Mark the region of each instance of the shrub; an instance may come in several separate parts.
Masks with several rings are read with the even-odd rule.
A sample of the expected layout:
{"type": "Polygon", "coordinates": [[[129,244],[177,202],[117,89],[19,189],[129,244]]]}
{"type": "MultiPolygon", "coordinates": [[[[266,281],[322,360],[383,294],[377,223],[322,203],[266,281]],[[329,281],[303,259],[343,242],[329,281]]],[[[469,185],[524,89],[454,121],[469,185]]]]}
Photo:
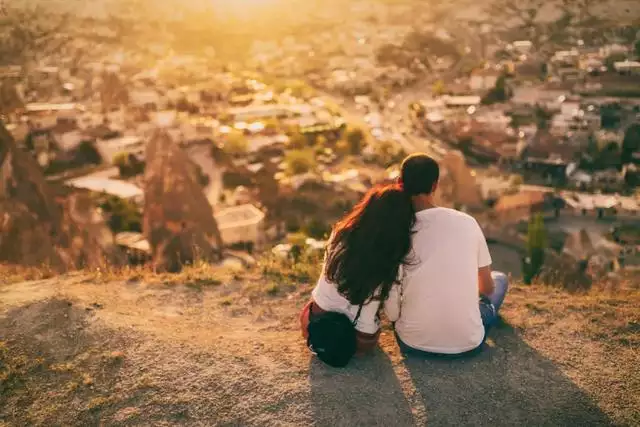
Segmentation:
{"type": "Polygon", "coordinates": [[[294,150],[286,153],[285,157],[285,161],[288,173],[292,175],[301,174],[308,172],[316,167],[316,163],[314,155],[312,151],[308,150],[294,150]]]}
{"type": "Polygon", "coordinates": [[[145,167],[145,163],[137,158],[134,154],[130,153],[123,152],[115,155],[113,161],[114,165],[118,167],[120,176],[123,177],[132,177],[140,174],[144,172],[145,167]]]}
{"type": "Polygon", "coordinates": [[[87,164],[93,164],[97,165],[102,163],[102,157],[96,148],[94,143],[91,141],[82,141],[78,146],[75,152],[74,159],[76,164],[82,165],[87,164]]]}
{"type": "Polygon", "coordinates": [[[306,148],[309,143],[308,139],[302,134],[298,132],[294,132],[293,134],[289,136],[289,147],[293,149],[296,149],[301,150],[305,148],[306,148]]]}
{"type": "Polygon", "coordinates": [[[543,218],[541,214],[537,214],[529,221],[527,236],[527,257],[524,262],[523,269],[524,280],[526,284],[530,284],[534,278],[538,276],[544,264],[545,252],[547,245],[547,234],[543,218]]]}
{"type": "Polygon", "coordinates": [[[133,203],[115,196],[108,196],[99,205],[102,210],[108,214],[108,221],[107,222],[111,230],[115,233],[128,231],[135,232],[142,232],[142,215],[137,206],[133,203]]]}
{"type": "Polygon", "coordinates": [[[331,226],[324,221],[319,218],[312,218],[304,225],[303,229],[304,233],[310,237],[317,239],[326,239],[331,231],[331,226]]]}
{"type": "Polygon", "coordinates": [[[239,156],[247,153],[249,146],[247,139],[244,135],[238,132],[234,132],[227,135],[227,136],[223,143],[223,150],[228,154],[234,156],[239,156]]]}

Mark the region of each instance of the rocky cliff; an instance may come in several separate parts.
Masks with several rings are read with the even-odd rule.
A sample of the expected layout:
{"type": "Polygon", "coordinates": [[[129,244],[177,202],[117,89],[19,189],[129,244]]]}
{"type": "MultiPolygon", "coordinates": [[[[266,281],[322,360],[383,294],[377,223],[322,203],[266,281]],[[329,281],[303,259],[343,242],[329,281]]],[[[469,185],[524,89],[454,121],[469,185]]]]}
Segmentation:
{"type": "Polygon", "coordinates": [[[42,172],[31,155],[17,148],[14,139],[0,122],[0,261],[33,266],[48,265],[57,270],[101,266],[106,263],[117,264],[120,258],[113,244],[113,239],[100,214],[94,210],[87,196],[73,195],[69,198],[56,200],[54,191],[46,181],[42,172]]]}
{"type": "Polygon", "coordinates": [[[163,128],[155,132],[147,147],[146,158],[147,162],[145,174],[145,201],[143,227],[145,235],[151,246],[153,263],[157,271],[179,271],[183,265],[191,263],[197,259],[211,262],[220,261],[223,243],[212,209],[203,192],[194,167],[188,157],[163,128]]]}

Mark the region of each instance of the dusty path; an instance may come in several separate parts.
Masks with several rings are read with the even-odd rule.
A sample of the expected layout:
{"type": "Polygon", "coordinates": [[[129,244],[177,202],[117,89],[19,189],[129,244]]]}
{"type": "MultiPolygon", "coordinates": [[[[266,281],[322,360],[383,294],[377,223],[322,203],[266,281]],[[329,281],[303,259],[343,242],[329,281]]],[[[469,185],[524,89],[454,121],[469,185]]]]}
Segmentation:
{"type": "Polygon", "coordinates": [[[0,425],[323,425],[506,425],[640,425],[639,334],[636,321],[638,299],[576,297],[569,305],[556,306],[567,297],[549,291],[515,288],[504,312],[507,322],[494,331],[487,351],[474,359],[454,361],[402,360],[388,329],[383,334],[381,349],[342,370],[328,368],[309,357],[300,340],[296,320],[297,309],[307,296],[304,291],[275,296],[247,292],[242,281],[212,285],[146,285],[137,281],[95,284],[80,275],[65,278],[0,286],[0,425]],[[605,341],[600,326],[610,328],[605,341]],[[620,327],[617,339],[610,327],[620,327]],[[609,315],[613,306],[617,316],[609,315]]]}

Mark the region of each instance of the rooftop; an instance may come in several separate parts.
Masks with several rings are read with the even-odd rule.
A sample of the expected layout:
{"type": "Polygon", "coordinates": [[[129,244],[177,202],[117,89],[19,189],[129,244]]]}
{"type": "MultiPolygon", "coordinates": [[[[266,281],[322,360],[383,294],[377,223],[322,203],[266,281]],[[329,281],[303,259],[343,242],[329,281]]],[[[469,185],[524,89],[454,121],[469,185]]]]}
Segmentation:
{"type": "Polygon", "coordinates": [[[265,218],[265,214],[251,203],[224,209],[215,214],[215,218],[218,224],[218,228],[222,230],[234,227],[239,227],[258,224],[260,222],[265,218]]]}
{"type": "Polygon", "coordinates": [[[125,199],[131,199],[145,196],[143,190],[132,184],[119,180],[106,178],[90,177],[81,177],[66,181],[66,184],[72,187],[116,196],[125,199]]]}
{"type": "Polygon", "coordinates": [[[124,232],[118,233],[115,237],[115,241],[116,245],[138,250],[149,253],[151,250],[149,242],[145,239],[143,234],[134,232],[124,232]]]}
{"type": "Polygon", "coordinates": [[[517,209],[525,207],[531,207],[539,204],[545,201],[546,192],[538,191],[523,191],[512,195],[504,195],[499,199],[494,208],[498,212],[504,212],[513,209],[517,209]]]}

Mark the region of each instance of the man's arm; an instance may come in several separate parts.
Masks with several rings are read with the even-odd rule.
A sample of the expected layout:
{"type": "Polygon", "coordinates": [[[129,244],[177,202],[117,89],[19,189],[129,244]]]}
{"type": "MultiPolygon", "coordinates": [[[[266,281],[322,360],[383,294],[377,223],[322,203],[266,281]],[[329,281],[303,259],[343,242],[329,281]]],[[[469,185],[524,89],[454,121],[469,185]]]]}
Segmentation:
{"type": "Polygon", "coordinates": [[[495,286],[491,273],[491,268],[492,260],[484,234],[479,225],[477,225],[478,235],[478,286],[480,295],[489,296],[493,294],[495,286]]]}
{"type": "Polygon", "coordinates": [[[396,284],[391,287],[388,298],[384,303],[384,310],[387,317],[389,321],[394,322],[398,320],[400,313],[400,306],[401,302],[400,293],[400,285],[396,284]]]}
{"type": "Polygon", "coordinates": [[[487,265],[478,269],[478,277],[479,293],[484,296],[488,297],[493,294],[495,289],[495,285],[491,273],[491,266],[487,265]]]}

